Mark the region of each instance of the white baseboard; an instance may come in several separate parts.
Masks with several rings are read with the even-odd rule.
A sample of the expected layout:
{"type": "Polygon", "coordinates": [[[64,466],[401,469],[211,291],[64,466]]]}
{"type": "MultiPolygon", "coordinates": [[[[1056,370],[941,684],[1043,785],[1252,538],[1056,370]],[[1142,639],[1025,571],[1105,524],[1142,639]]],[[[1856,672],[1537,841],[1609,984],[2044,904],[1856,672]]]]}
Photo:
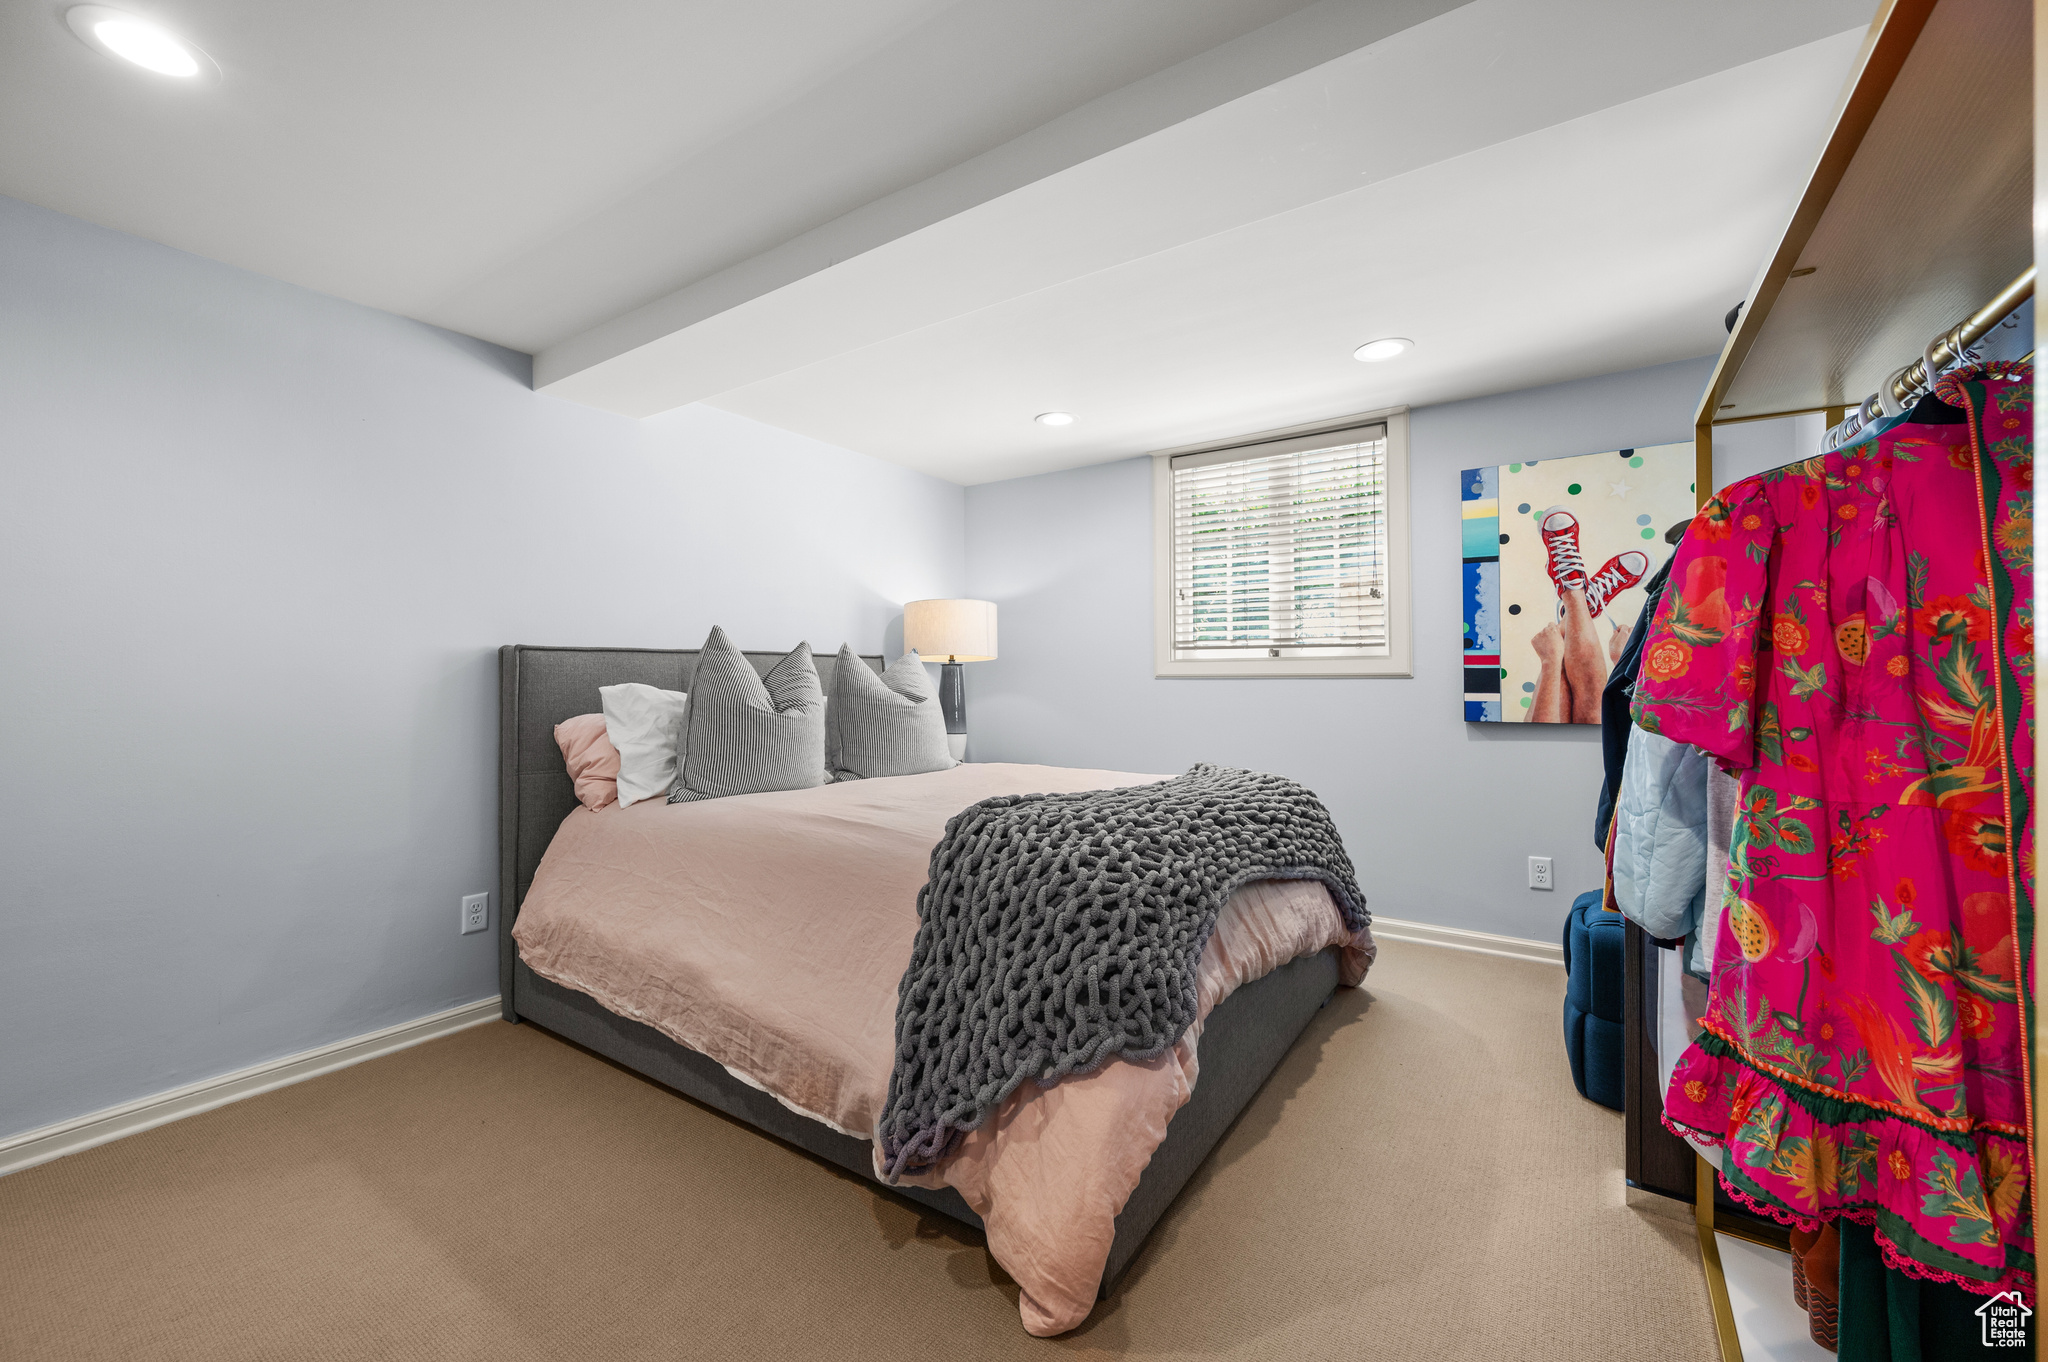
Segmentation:
{"type": "Polygon", "coordinates": [[[66,1121],[0,1139],[0,1176],[361,1062],[499,1018],[502,1013],[499,997],[493,997],[163,1092],[66,1121]]]}
{"type": "Polygon", "coordinates": [[[1375,939],[1405,941],[1562,966],[1564,962],[1561,942],[1547,942],[1384,917],[1374,914],[1370,924],[1375,939]]]}

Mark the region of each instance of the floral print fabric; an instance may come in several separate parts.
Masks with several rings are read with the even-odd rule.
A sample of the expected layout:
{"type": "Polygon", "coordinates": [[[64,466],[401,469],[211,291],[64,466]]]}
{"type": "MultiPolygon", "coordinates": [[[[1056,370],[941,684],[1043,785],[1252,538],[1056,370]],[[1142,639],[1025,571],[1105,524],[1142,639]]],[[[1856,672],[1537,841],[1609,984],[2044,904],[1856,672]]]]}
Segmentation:
{"type": "Polygon", "coordinates": [[[2033,863],[2008,849],[2030,847],[2032,781],[2031,376],[2010,366],[1963,371],[1937,391],[1967,419],[1952,425],[1893,420],[1844,449],[1731,485],[1691,524],[1646,643],[1634,714],[1640,726],[1705,749],[1742,780],[1704,1032],[1676,1066],[1665,1108],[1673,1128],[1728,1148],[1723,1184],[1757,1209],[1807,1230],[1842,1215],[1872,1226],[1894,1267],[1982,1292],[2034,1286],[2027,1048],[2033,863]]]}

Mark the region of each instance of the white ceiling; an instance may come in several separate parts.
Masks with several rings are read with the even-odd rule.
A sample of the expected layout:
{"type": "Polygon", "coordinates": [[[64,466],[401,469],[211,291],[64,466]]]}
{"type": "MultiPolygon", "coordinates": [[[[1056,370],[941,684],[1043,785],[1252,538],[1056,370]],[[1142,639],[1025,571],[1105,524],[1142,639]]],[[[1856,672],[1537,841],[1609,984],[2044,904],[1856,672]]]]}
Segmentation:
{"type": "Polygon", "coordinates": [[[936,321],[709,397],[733,412],[971,484],[1405,404],[1419,405],[1710,354],[1722,345],[1724,312],[1743,297],[1811,165],[1813,146],[1784,132],[1820,127],[1861,35],[1845,34],[1422,166],[1359,188],[936,321]],[[1350,355],[1363,341],[1406,336],[1416,349],[1397,361],[1362,365],[1350,355]],[[1076,424],[1054,430],[1032,421],[1047,409],[1076,414],[1076,424]]]}
{"type": "Polygon", "coordinates": [[[698,400],[962,482],[979,482],[1404,402],[1435,401],[1703,353],[1719,345],[1719,315],[1744,292],[1810,164],[1872,0],[1321,0],[864,0],[616,0],[608,5],[369,0],[337,5],[181,0],[128,4],[205,47],[224,71],[219,85],[185,87],[115,63],[73,39],[54,0],[0,6],[0,193],[531,352],[546,391],[639,416],[698,400]],[[1414,337],[1414,355],[1370,369],[1347,358],[1356,343],[1386,333],[1414,337]],[[1060,432],[1030,422],[1051,407],[1081,418],[1060,432]]]}
{"type": "Polygon", "coordinates": [[[1016,137],[1079,105],[1303,7],[1302,0],[777,0],[531,0],[348,0],[117,0],[202,46],[223,68],[219,85],[185,85],[122,65],[79,43],[61,19],[71,0],[10,0],[0,7],[0,191],[200,254],[533,352],[1016,137]]]}

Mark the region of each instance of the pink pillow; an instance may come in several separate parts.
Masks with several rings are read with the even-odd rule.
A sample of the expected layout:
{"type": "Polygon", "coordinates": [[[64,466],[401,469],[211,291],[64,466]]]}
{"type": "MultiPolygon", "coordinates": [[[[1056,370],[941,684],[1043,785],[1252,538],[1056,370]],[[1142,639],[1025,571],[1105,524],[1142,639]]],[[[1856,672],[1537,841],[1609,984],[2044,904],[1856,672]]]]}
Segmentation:
{"type": "Polygon", "coordinates": [[[604,716],[599,712],[574,717],[554,727],[554,734],[574,783],[578,801],[594,811],[616,802],[621,756],[608,738],[604,716]]]}

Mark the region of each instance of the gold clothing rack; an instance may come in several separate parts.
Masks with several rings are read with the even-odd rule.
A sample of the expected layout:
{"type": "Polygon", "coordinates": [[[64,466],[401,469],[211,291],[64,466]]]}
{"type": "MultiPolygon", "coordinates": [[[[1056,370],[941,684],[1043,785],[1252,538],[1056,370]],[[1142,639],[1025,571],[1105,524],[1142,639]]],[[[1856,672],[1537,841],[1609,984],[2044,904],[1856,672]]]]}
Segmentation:
{"type": "MultiPolygon", "coordinates": [[[[1702,507],[1714,492],[1713,430],[1718,425],[1824,411],[1831,429],[1851,410],[1897,410],[1927,385],[1927,362],[1945,368],[2034,293],[2035,10],[2048,22],[2048,0],[1881,0],[1801,195],[1737,314],[1696,413],[1696,499],[1702,507]],[[1893,369],[1918,341],[1945,326],[1912,363],[1893,369]],[[1947,323],[1988,296],[1961,324],[1947,323]],[[1849,408],[1854,392],[1878,393],[1849,408]]],[[[1703,1158],[1696,1168],[1695,1226],[1717,1338],[1723,1362],[1741,1362],[1742,1353],[1716,1238],[1713,1171],[1703,1158]]],[[[2048,937],[2036,957],[2048,968],[2048,937]]]]}

